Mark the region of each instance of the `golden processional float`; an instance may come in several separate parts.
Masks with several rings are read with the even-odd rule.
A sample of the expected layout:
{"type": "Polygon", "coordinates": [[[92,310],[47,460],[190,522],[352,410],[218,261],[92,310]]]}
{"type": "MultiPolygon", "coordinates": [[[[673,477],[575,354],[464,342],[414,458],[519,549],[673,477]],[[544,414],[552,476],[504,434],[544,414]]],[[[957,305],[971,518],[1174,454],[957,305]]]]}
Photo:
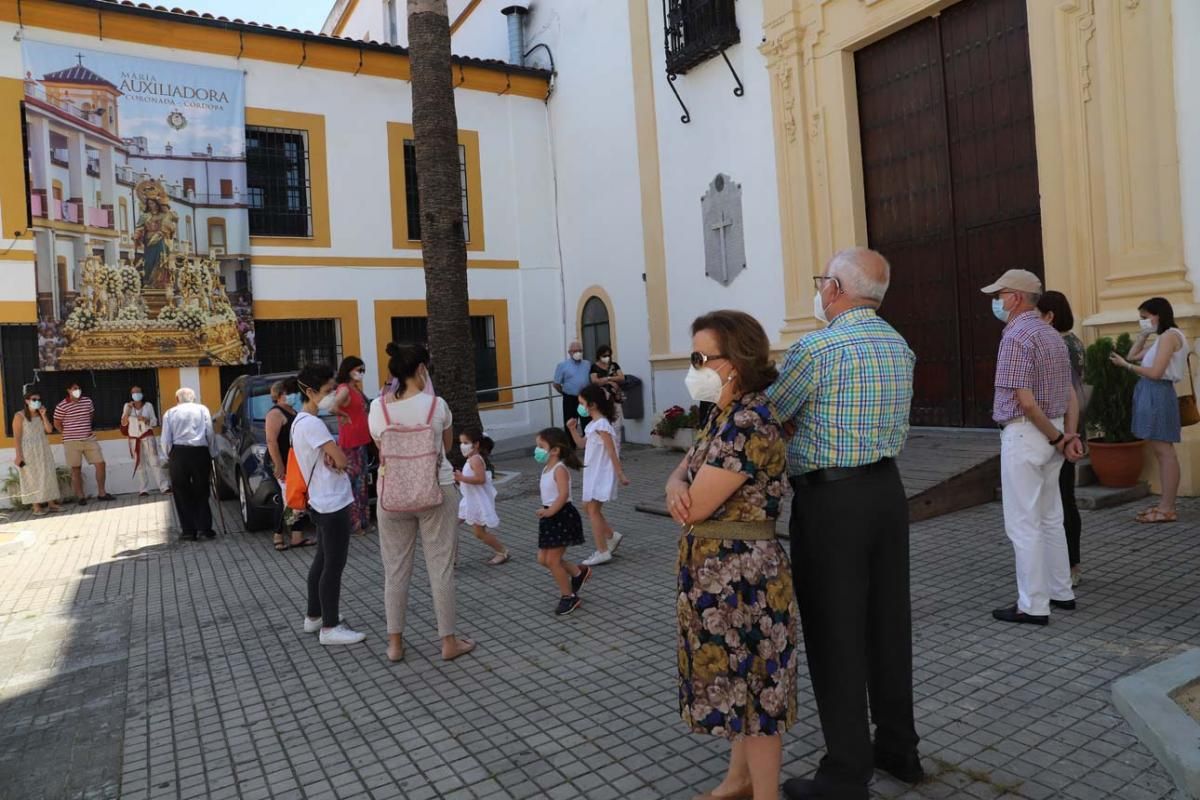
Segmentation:
{"type": "Polygon", "coordinates": [[[62,328],[67,341],[58,358],[58,369],[82,369],[104,367],[195,366],[203,357],[230,364],[244,363],[248,355],[237,324],[237,318],[222,281],[220,258],[195,256],[188,241],[179,246],[175,240],[178,218],[161,183],[144,179],[135,189],[141,209],[134,235],[136,261],[113,266],[92,255],[82,263],[81,290],[62,328]]]}

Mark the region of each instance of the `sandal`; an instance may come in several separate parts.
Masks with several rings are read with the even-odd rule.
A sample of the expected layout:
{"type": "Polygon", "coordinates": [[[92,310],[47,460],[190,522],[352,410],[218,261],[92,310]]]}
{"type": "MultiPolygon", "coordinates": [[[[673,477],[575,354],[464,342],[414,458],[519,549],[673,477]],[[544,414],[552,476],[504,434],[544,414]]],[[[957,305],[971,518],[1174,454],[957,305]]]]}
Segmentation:
{"type": "Polygon", "coordinates": [[[506,551],[502,553],[498,553],[486,562],[490,566],[496,566],[501,565],[509,561],[511,556],[509,552],[506,551]]]}
{"type": "Polygon", "coordinates": [[[390,663],[398,663],[404,660],[405,651],[403,645],[395,653],[389,645],[387,652],[387,658],[390,663]]]}
{"type": "Polygon", "coordinates": [[[293,548],[299,548],[313,546],[317,544],[317,540],[310,538],[306,538],[298,542],[293,542],[290,546],[293,548]]]}
{"type": "Polygon", "coordinates": [[[289,549],[288,543],[283,540],[281,536],[274,541],[274,549],[279,552],[285,551],[289,549]]]}
{"type": "Polygon", "coordinates": [[[1137,515],[1136,521],[1145,524],[1172,523],[1177,522],[1177,513],[1173,511],[1167,512],[1155,508],[1149,509],[1137,515]]]}

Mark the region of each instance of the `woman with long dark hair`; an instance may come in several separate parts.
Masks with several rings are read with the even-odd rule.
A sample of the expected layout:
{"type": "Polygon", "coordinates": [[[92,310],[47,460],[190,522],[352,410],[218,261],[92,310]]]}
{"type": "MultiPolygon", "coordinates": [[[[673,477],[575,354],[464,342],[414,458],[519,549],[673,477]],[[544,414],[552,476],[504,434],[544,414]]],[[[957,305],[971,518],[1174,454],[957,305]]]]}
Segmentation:
{"type": "Polygon", "coordinates": [[[1166,298],[1154,297],[1138,306],[1140,331],[1126,359],[1115,353],[1110,357],[1114,363],[1130,370],[1139,376],[1133,397],[1132,431],[1135,436],[1149,443],[1158,462],[1161,486],[1161,495],[1158,504],[1139,513],[1136,520],[1143,523],[1168,523],[1177,521],[1176,499],[1180,480],[1180,464],[1173,445],[1181,441],[1181,422],[1174,384],[1187,376],[1187,360],[1190,349],[1188,339],[1176,325],[1172,306],[1166,298]]]}
{"type": "Polygon", "coordinates": [[[61,496],[54,458],[47,435],[54,431],[37,387],[29,386],[24,393],[24,408],[15,414],[12,424],[15,447],[15,462],[19,472],[21,499],[31,504],[33,514],[38,515],[61,510],[59,502],[61,496]]]}
{"type": "Polygon", "coordinates": [[[351,507],[351,524],[353,532],[360,535],[365,534],[370,526],[370,514],[368,478],[369,445],[371,440],[367,417],[367,399],[363,392],[363,382],[365,375],[365,365],[362,359],[356,356],[348,356],[341,362],[335,378],[337,387],[333,402],[333,408],[339,419],[338,443],[348,459],[347,474],[351,481],[355,501],[351,507]]]}
{"type": "MultiPolygon", "coordinates": [[[[1037,308],[1044,320],[1060,333],[1067,347],[1072,371],[1072,381],[1080,406],[1077,430],[1086,431],[1083,405],[1084,345],[1073,332],[1074,318],[1069,302],[1063,293],[1056,291],[1047,291],[1038,299],[1037,308]]],[[[1080,543],[1082,521],[1075,496],[1076,480],[1076,464],[1068,459],[1064,461],[1060,472],[1059,487],[1064,513],[1064,527],[1068,548],[1072,586],[1077,586],[1081,580],[1080,543]]]]}

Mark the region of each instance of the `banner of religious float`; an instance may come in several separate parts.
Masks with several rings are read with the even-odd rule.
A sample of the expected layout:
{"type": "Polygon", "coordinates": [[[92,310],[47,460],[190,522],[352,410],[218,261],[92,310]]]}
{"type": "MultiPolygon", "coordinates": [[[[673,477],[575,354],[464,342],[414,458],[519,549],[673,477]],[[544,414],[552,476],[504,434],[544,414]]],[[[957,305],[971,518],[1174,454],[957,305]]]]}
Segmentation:
{"type": "Polygon", "coordinates": [[[246,177],[244,75],[240,72],[23,40],[30,212],[35,233],[40,366],[48,370],[192,366],[202,363],[243,364],[254,360],[246,177]]]}

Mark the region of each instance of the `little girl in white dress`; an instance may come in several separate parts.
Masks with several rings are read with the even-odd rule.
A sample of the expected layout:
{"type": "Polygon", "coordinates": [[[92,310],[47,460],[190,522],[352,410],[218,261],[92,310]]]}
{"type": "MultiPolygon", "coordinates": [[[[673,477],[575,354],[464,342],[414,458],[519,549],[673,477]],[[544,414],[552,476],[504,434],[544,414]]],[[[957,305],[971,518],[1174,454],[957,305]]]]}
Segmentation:
{"type": "Polygon", "coordinates": [[[494,443],[477,428],[472,427],[464,430],[460,436],[460,449],[466,461],[462,471],[456,471],[454,476],[462,495],[459,510],[459,519],[472,526],[476,538],[493,550],[495,554],[487,563],[494,566],[507,562],[511,555],[496,536],[487,529],[498,529],[500,522],[495,506],[497,493],[484,458],[491,453],[494,443]]]}
{"type": "Polygon", "coordinates": [[[577,448],[584,448],[584,466],[582,498],[589,518],[596,547],[595,553],[580,563],[590,567],[610,562],[624,536],[612,528],[603,513],[603,504],[616,499],[618,485],[630,485],[621,467],[619,438],[614,427],[615,413],[613,402],[599,384],[585,387],[579,395],[579,416],[589,420],[581,436],[579,419],[569,420],[568,425],[577,448]]]}

